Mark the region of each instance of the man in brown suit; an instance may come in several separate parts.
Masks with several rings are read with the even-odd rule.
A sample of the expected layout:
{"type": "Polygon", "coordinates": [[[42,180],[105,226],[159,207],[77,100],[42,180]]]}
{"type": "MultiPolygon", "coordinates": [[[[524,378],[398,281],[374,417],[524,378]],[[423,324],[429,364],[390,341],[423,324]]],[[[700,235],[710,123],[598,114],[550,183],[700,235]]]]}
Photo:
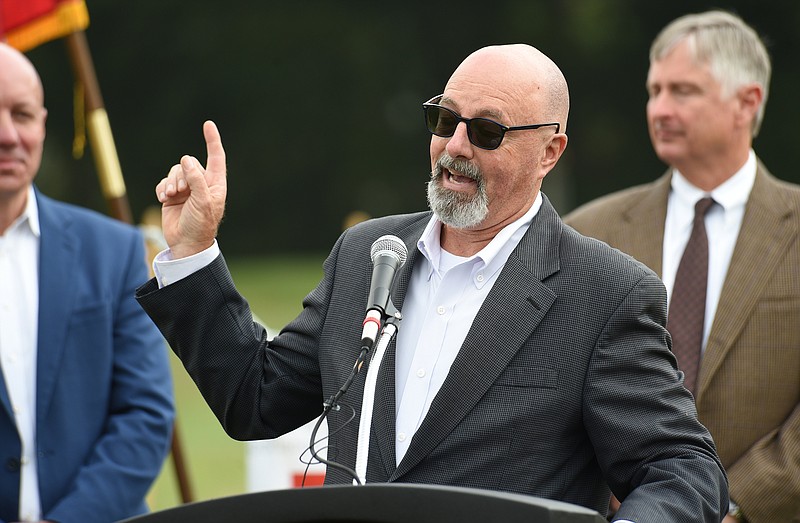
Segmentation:
{"type": "Polygon", "coordinates": [[[650,48],[647,113],[649,132],[657,156],[670,166],[666,174],[654,182],[612,194],[584,205],[564,219],[581,232],[600,239],[642,261],[661,276],[670,294],[675,286],[676,274],[692,228],[695,203],[708,195],[714,200],[704,219],[708,242],[708,266],[702,341],[697,339],[701,358],[696,384],[693,388],[700,419],[711,432],[730,480],[731,508],[724,522],[770,523],[800,521],[800,249],[800,187],[775,179],[751,150],[763,117],[771,68],[767,51],[756,33],[736,16],[718,10],[679,18],[663,29],[650,48]]]}

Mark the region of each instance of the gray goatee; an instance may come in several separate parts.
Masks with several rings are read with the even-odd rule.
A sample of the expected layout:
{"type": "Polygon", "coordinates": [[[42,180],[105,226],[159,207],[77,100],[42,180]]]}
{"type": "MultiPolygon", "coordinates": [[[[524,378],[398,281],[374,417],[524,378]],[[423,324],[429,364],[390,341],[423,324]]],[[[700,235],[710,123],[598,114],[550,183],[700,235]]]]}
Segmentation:
{"type": "Polygon", "coordinates": [[[463,159],[454,159],[444,152],[437,161],[431,174],[431,179],[427,185],[427,197],[430,209],[434,212],[442,223],[455,228],[469,228],[481,224],[488,214],[488,198],[486,191],[484,179],[478,167],[463,159]],[[444,170],[451,171],[470,178],[476,181],[477,187],[477,192],[473,195],[456,192],[446,188],[442,184],[444,170]]]}

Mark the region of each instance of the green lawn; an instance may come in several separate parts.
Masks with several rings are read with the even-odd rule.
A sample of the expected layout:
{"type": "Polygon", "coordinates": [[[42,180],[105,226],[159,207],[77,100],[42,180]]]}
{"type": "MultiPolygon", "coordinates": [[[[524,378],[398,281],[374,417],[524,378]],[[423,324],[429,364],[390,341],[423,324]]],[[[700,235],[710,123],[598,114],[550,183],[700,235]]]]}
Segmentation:
{"type": "MultiPolygon", "coordinates": [[[[226,435],[176,357],[172,355],[173,371],[177,408],[177,424],[180,444],[195,501],[245,493],[245,443],[235,441],[226,435]]],[[[300,312],[302,300],[321,278],[323,255],[302,257],[296,256],[238,259],[227,259],[239,291],[249,300],[252,311],[272,329],[279,329],[300,312]]],[[[148,496],[148,503],[153,511],[170,508],[182,504],[171,456],[148,496]]]]}

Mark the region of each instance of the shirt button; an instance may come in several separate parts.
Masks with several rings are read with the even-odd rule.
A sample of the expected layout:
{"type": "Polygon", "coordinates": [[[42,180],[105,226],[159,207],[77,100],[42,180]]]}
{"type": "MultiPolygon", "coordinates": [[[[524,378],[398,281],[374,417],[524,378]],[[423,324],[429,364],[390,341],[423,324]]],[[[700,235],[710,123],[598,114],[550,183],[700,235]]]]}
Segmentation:
{"type": "Polygon", "coordinates": [[[405,441],[406,437],[406,434],[401,432],[402,433],[399,433],[397,437],[400,442],[401,442],[405,441]]]}
{"type": "Polygon", "coordinates": [[[478,282],[482,282],[484,281],[484,277],[483,274],[478,274],[476,278],[478,282]]]}
{"type": "Polygon", "coordinates": [[[445,314],[446,310],[446,308],[445,307],[440,305],[440,306],[437,307],[437,312],[440,316],[441,315],[445,314]]]}
{"type": "Polygon", "coordinates": [[[426,372],[424,368],[419,368],[416,373],[419,378],[423,378],[425,376],[426,372]]]}

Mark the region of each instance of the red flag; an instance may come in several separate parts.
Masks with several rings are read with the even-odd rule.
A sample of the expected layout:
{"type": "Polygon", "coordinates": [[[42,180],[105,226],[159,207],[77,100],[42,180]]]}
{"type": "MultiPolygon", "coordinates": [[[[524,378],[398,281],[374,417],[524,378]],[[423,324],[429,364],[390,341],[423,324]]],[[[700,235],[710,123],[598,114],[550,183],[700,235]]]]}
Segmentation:
{"type": "Polygon", "coordinates": [[[9,44],[21,51],[26,51],[48,41],[59,38],[76,31],[83,30],[88,27],[89,21],[88,11],[84,0],[0,0],[0,39],[6,40],[9,44]]]}

